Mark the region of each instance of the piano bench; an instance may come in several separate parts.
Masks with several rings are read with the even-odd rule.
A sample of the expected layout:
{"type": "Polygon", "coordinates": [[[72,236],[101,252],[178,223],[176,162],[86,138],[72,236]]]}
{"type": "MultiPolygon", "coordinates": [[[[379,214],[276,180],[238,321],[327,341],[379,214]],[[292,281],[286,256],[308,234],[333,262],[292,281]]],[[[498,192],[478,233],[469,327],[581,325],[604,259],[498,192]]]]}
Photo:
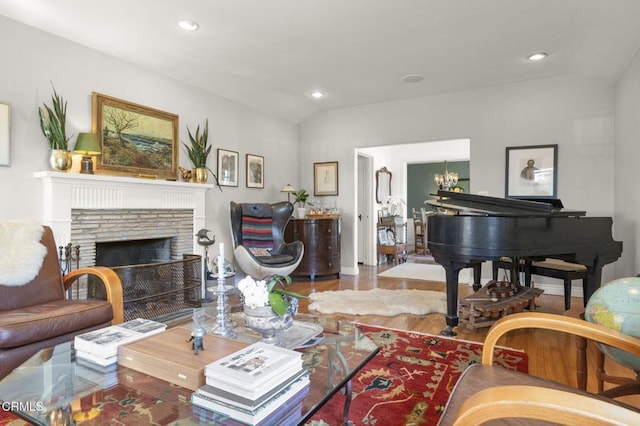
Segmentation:
{"type": "MultiPolygon", "coordinates": [[[[526,265],[524,262],[520,268],[520,272],[525,272],[526,278],[526,285],[530,286],[530,279],[531,275],[544,276],[563,280],[564,286],[564,300],[565,310],[569,310],[571,303],[571,282],[576,279],[583,279],[583,289],[586,289],[587,268],[583,265],[571,263],[555,259],[545,259],[547,260],[531,262],[529,267],[529,271],[526,270],[526,265]]],[[[503,258],[498,261],[493,261],[493,279],[496,280],[499,268],[511,270],[511,259],[507,258],[503,258]]]]}

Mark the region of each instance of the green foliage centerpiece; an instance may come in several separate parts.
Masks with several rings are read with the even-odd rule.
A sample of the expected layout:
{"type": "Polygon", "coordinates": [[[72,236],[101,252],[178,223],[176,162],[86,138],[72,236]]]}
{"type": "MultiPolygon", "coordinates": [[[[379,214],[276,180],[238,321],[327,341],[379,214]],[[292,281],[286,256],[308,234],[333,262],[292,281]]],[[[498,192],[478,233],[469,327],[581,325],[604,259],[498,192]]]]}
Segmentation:
{"type": "Polygon", "coordinates": [[[244,302],[243,307],[246,326],[262,334],[264,342],[278,344],[277,332],[289,330],[293,324],[292,315],[297,314],[298,299],[307,297],[284,289],[291,284],[290,276],[274,275],[259,281],[255,281],[252,277],[248,276],[239,281],[238,288],[242,293],[244,302]]]}

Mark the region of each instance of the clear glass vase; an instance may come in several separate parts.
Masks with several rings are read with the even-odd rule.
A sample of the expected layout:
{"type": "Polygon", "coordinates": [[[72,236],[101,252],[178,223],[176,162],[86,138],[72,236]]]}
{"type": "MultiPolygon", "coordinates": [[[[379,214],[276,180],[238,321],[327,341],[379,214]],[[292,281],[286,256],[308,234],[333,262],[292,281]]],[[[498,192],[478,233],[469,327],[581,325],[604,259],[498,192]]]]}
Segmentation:
{"type": "Polygon", "coordinates": [[[279,342],[277,335],[278,332],[286,331],[292,327],[293,323],[292,316],[288,313],[281,317],[272,310],[271,306],[253,307],[244,304],[243,308],[245,316],[245,325],[249,328],[261,334],[264,342],[277,345],[279,342]]]}

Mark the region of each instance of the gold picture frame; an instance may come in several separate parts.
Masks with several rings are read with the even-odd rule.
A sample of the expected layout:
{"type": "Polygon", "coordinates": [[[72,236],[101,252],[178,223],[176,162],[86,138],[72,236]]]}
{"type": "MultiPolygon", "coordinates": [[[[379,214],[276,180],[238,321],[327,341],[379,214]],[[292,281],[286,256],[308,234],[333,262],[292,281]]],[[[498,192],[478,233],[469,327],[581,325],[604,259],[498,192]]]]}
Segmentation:
{"type": "Polygon", "coordinates": [[[93,132],[97,135],[101,149],[101,155],[97,156],[97,169],[109,173],[148,178],[177,179],[179,138],[178,133],[178,115],[162,111],[105,95],[92,92],[93,132]]]}
{"type": "Polygon", "coordinates": [[[314,163],[314,196],[338,196],[338,161],[333,162],[328,162],[314,163]]]}

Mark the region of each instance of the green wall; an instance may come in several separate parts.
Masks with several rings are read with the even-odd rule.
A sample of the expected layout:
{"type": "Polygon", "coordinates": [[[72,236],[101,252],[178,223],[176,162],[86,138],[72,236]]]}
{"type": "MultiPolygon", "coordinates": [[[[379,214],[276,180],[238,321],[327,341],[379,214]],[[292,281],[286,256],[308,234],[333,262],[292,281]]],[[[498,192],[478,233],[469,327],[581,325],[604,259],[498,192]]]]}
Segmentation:
{"type": "MultiPolygon", "coordinates": [[[[407,218],[412,218],[412,208],[418,211],[422,207],[427,207],[424,203],[424,201],[431,198],[430,194],[436,193],[437,187],[432,178],[436,173],[443,174],[445,169],[444,161],[440,163],[431,163],[407,164],[407,218]]],[[[457,172],[460,180],[458,184],[465,192],[470,193],[469,168],[469,161],[460,161],[458,162],[447,162],[447,169],[451,172],[457,172]]]]}

